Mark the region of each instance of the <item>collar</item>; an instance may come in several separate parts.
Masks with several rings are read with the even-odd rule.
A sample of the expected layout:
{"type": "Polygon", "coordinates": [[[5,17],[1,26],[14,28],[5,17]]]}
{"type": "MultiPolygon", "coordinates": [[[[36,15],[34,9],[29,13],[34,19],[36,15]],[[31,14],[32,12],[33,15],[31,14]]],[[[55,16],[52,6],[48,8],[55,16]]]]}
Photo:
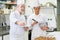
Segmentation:
{"type": "Polygon", "coordinates": [[[14,12],[18,14],[21,15],[19,11],[17,10],[14,12]]]}
{"type": "Polygon", "coordinates": [[[38,15],[35,15],[35,12],[34,15],[37,16],[41,16],[40,12],[38,15]]]}

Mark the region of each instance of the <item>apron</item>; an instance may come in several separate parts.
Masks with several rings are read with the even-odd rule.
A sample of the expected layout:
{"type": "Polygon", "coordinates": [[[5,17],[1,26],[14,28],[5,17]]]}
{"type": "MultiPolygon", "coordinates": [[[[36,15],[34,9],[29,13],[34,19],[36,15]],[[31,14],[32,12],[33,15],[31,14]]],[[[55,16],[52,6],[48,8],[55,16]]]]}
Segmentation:
{"type": "Polygon", "coordinates": [[[25,40],[25,31],[23,27],[14,23],[17,21],[18,19],[18,21],[22,21],[25,22],[25,18],[22,14],[21,16],[18,11],[16,11],[10,14],[10,40],[25,40]]]}
{"type": "MultiPolygon", "coordinates": [[[[28,26],[30,26],[33,21],[31,20],[34,19],[39,22],[39,23],[36,24],[32,27],[32,36],[31,36],[31,40],[34,40],[36,38],[41,36],[46,36],[46,31],[41,30],[40,25],[38,24],[42,22],[45,22],[44,18],[41,16],[41,14],[37,16],[33,14],[33,15],[32,15],[28,18],[29,20],[28,21],[29,21],[28,26]],[[30,25],[29,24],[30,24],[30,25]]],[[[31,28],[31,27],[30,27],[31,28]]]]}
{"type": "Polygon", "coordinates": [[[38,25],[38,24],[34,26],[32,30],[32,39],[30,40],[33,40],[38,37],[42,36],[46,36],[46,31],[41,30],[39,26],[38,25]]]}

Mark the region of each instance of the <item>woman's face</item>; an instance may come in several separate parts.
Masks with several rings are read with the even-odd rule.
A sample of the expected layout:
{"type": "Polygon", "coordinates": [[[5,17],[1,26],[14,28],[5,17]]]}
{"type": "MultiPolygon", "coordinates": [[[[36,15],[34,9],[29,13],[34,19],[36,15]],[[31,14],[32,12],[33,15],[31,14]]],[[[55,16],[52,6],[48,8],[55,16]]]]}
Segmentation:
{"type": "Polygon", "coordinates": [[[34,9],[35,15],[39,15],[40,7],[34,7],[34,9]]]}

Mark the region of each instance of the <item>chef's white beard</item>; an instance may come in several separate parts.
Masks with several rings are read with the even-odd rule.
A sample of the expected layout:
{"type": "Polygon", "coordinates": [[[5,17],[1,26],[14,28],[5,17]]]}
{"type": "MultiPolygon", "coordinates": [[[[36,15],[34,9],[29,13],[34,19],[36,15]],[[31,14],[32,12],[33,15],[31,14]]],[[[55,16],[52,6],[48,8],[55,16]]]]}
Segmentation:
{"type": "Polygon", "coordinates": [[[21,15],[24,15],[24,12],[21,12],[21,15]]]}
{"type": "Polygon", "coordinates": [[[19,13],[22,15],[24,15],[25,12],[18,9],[19,13]]]}

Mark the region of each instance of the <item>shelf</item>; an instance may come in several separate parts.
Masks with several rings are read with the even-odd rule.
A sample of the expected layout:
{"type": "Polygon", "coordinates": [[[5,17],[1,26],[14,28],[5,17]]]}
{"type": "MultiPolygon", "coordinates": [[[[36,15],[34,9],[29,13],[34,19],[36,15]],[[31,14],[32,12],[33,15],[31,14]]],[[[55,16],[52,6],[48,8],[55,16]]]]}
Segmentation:
{"type": "Polygon", "coordinates": [[[7,2],[4,4],[13,5],[18,4],[15,2],[11,2],[7,3],[7,2]]]}
{"type": "Polygon", "coordinates": [[[0,4],[4,4],[7,3],[3,1],[1,2],[0,0],[0,4]]]}
{"type": "Polygon", "coordinates": [[[1,2],[0,0],[0,4],[4,4],[13,5],[18,4],[15,2],[3,2],[5,1],[1,2]]]}

